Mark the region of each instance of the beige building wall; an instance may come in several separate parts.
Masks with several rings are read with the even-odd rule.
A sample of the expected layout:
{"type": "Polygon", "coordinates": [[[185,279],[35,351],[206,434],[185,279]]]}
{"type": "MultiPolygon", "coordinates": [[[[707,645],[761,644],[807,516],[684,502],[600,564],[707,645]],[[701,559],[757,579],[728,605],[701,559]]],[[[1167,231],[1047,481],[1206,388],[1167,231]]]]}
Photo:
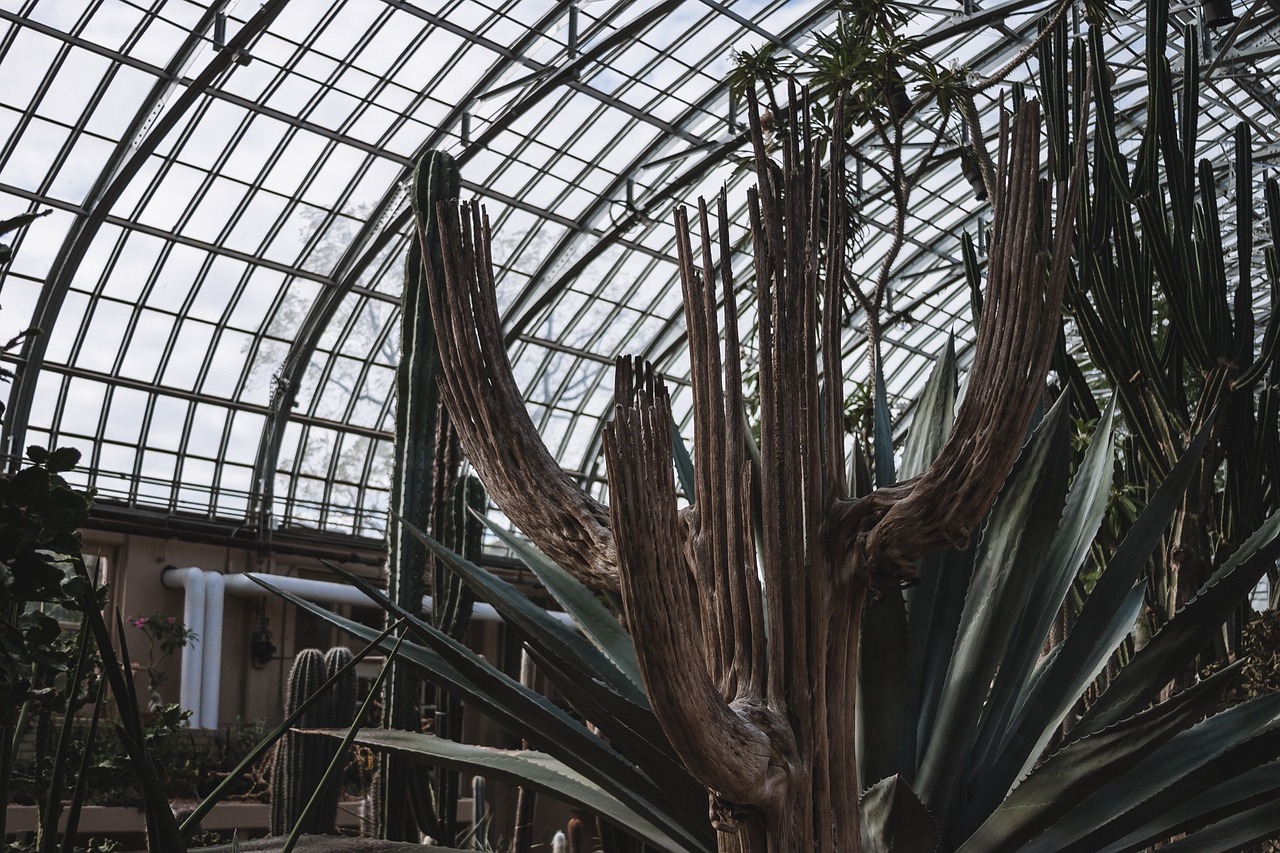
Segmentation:
{"type": "MultiPolygon", "coordinates": [[[[238,718],[278,722],[281,718],[288,669],[297,651],[310,645],[322,648],[338,645],[353,647],[351,639],[275,596],[249,597],[227,594],[223,619],[218,724],[223,727],[238,718]],[[269,661],[254,661],[250,652],[254,630],[269,629],[276,651],[269,661]]],[[[166,587],[161,577],[166,567],[197,567],[230,575],[251,571],[329,581],[339,580],[316,557],[262,554],[259,550],[188,542],[175,539],[87,530],[83,534],[86,555],[101,557],[110,586],[110,607],[124,618],[157,614],[183,617],[185,591],[166,587]]],[[[369,565],[379,559],[379,553],[371,550],[348,559],[331,560],[352,572],[384,586],[385,574],[381,565],[369,565]]],[[[165,702],[179,702],[182,658],[179,652],[164,660],[160,668],[166,676],[157,691],[165,702]]],[[[145,669],[150,638],[126,622],[124,639],[136,670],[145,669]]],[[[350,606],[330,605],[331,609],[354,618],[379,618],[375,610],[354,613],[350,606]]],[[[373,678],[380,663],[366,659],[361,668],[362,677],[373,678]]],[[[144,670],[136,677],[141,696],[146,694],[147,678],[144,670]]]]}

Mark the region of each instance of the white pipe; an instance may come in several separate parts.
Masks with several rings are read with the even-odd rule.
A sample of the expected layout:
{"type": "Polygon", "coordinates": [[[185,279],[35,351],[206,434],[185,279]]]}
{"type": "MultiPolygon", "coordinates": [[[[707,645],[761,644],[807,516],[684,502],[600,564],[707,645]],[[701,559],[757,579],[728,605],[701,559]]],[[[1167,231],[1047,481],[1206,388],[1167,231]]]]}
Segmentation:
{"type": "MultiPolygon", "coordinates": [[[[186,626],[195,630],[203,629],[205,618],[206,590],[206,573],[198,567],[175,568],[169,567],[162,572],[162,581],[167,587],[184,589],[183,621],[186,626]]],[[[188,724],[193,728],[200,728],[201,694],[203,667],[203,646],[204,638],[202,635],[196,644],[187,643],[182,649],[179,705],[193,712],[188,724]]]]}
{"type": "Polygon", "coordinates": [[[258,577],[280,590],[310,601],[358,606],[371,606],[373,602],[357,588],[348,584],[256,572],[247,572],[225,576],[226,591],[231,594],[247,597],[264,597],[271,594],[266,588],[253,581],[251,577],[258,577]]]}
{"type": "MultiPolygon", "coordinates": [[[[243,596],[265,596],[269,591],[249,578],[256,576],[277,588],[309,601],[367,607],[378,606],[357,588],[348,584],[255,572],[244,573],[225,576],[227,593],[243,596]]],[[[483,602],[476,602],[473,606],[472,618],[489,622],[502,622],[502,618],[493,606],[483,602]]],[[[569,614],[559,611],[546,611],[552,616],[565,624],[573,624],[569,614]]],[[[423,608],[429,611],[432,606],[432,596],[423,595],[423,608]]]]}
{"type": "Polygon", "coordinates": [[[203,631],[199,639],[202,650],[200,728],[213,729],[218,727],[222,654],[222,644],[225,582],[222,574],[215,571],[205,572],[206,594],[203,631]]]}
{"type": "MultiPolygon", "coordinates": [[[[198,644],[183,646],[180,700],[180,706],[193,712],[189,721],[190,728],[214,728],[218,726],[225,593],[245,597],[265,597],[270,592],[252,580],[253,576],[259,577],[277,588],[309,601],[357,606],[373,606],[373,602],[357,588],[348,584],[255,572],[224,575],[216,571],[208,571],[195,567],[180,568],[168,567],[162,573],[162,581],[166,587],[185,590],[183,623],[199,632],[198,644]]],[[[503,621],[496,609],[487,603],[478,602],[473,605],[473,619],[489,622],[503,621]]],[[[569,614],[558,611],[546,611],[564,624],[573,624],[569,614]]],[[[432,596],[423,596],[423,607],[428,610],[432,605],[432,596]]]]}

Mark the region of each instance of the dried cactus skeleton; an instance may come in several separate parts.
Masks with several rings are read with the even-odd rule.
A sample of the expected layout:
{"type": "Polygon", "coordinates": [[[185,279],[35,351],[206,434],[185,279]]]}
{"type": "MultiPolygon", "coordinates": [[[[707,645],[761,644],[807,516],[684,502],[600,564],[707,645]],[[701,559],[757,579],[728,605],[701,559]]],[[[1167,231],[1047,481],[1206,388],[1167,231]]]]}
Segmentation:
{"type": "Polygon", "coordinates": [[[822,170],[798,135],[784,136],[781,169],[767,161],[760,126],[752,127],[760,186],[749,194],[760,324],[761,462],[754,472],[745,452],[735,286],[730,269],[726,200],[721,194],[715,233],[705,204],[699,206],[700,257],[694,254],[686,212],[677,212],[678,249],[688,327],[693,392],[695,501],[677,510],[667,391],[651,365],[628,358],[618,363],[615,418],[605,432],[611,507],[593,501],[558,468],[526,414],[506,356],[494,295],[487,220],[477,207],[439,207],[445,278],[430,285],[442,359],[442,394],[469,457],[504,512],[547,554],[588,585],[620,591],[653,709],[680,757],[708,790],[722,850],[861,850],[857,796],[856,766],[854,724],[860,623],[865,602],[909,578],[919,555],[965,541],[983,518],[1010,470],[1043,387],[1068,268],[1081,164],[1058,200],[1056,226],[1047,226],[1048,204],[1040,190],[1040,119],[1037,103],[1027,102],[1004,130],[988,281],[969,389],[953,430],[933,465],[920,477],[851,498],[846,481],[844,435],[824,425],[842,424],[841,330],[836,290],[846,273],[843,264],[841,215],[820,216],[820,198],[844,199],[842,161],[822,170]],[[753,531],[753,487],[761,495],[759,553],[753,531]]]}

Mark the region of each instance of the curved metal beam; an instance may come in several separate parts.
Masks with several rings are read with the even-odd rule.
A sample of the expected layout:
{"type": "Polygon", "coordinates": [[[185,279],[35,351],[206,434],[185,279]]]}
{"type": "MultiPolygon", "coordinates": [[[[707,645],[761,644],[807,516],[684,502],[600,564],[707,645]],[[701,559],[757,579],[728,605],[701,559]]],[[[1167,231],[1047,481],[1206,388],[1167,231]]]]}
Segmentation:
{"type": "MultiPolygon", "coordinates": [[[[328,288],[312,307],[282,364],[272,395],[254,472],[254,494],[248,516],[255,519],[260,532],[270,531],[270,513],[274,498],[274,472],[277,467],[286,425],[292,417],[292,408],[304,374],[323,334],[364,271],[399,234],[409,221],[411,211],[407,206],[398,212],[383,226],[383,221],[403,198],[402,185],[412,177],[416,155],[405,166],[384,194],[340,259],[333,274],[334,286],[328,288]]],[[[541,36],[541,31],[562,14],[558,9],[543,17],[520,43],[499,53],[505,60],[493,66],[476,82],[468,96],[452,109],[430,137],[418,148],[417,155],[440,145],[449,137],[448,129],[456,126],[478,97],[513,66],[523,63],[521,53],[541,36]]],[[[443,25],[435,16],[427,16],[428,23],[443,25]]],[[[391,3],[391,7],[409,11],[402,3],[391,3]]]]}
{"type": "MultiPolygon", "coordinates": [[[[85,201],[83,214],[77,217],[59,250],[38,299],[33,325],[48,330],[54,326],[78,266],[117,199],[161,142],[218,76],[231,67],[239,50],[246,50],[250,42],[280,14],[288,0],[268,0],[199,74],[151,128],[146,127],[154,112],[164,103],[179,74],[205,40],[204,33],[212,26],[216,9],[209,7],[166,68],[166,76],[157,81],[108,161],[85,201]]],[[[23,347],[3,425],[0,445],[9,457],[9,470],[16,470],[21,460],[12,449],[23,445],[37,380],[46,356],[49,334],[29,338],[23,347]]]]}

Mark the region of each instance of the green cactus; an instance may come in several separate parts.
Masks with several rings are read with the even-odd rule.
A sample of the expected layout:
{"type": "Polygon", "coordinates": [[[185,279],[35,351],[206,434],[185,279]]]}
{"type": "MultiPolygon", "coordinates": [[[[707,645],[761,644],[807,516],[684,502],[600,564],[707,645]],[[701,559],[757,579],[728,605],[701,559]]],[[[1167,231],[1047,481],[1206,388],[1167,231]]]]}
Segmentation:
{"type": "MultiPolygon", "coordinates": [[[[402,354],[397,374],[396,463],[393,475],[393,515],[390,527],[390,591],[401,606],[416,611],[426,590],[428,570],[434,603],[429,622],[454,638],[463,637],[475,599],[474,595],[448,567],[427,557],[424,546],[398,523],[401,517],[474,560],[480,558],[481,526],[469,511],[483,511],[488,499],[478,479],[458,476],[463,462],[459,442],[440,401],[438,384],[439,358],[430,311],[427,263],[437,281],[444,279],[440,243],[436,230],[436,203],[458,197],[460,182],[457,165],[449,154],[431,150],[421,158],[415,171],[412,201],[417,215],[418,239],[412,241],[406,262],[401,340],[402,354]]],[[[458,790],[457,773],[440,770],[431,773],[429,781],[414,768],[392,757],[384,758],[377,786],[380,791],[407,791],[411,801],[432,803],[434,814],[412,814],[379,797],[377,834],[392,840],[413,840],[423,831],[445,844],[452,843],[458,790]]],[[[421,721],[419,679],[401,666],[392,670],[386,693],[387,727],[417,729],[421,721]]],[[[461,704],[439,691],[436,696],[435,734],[455,739],[461,736],[461,704]]]]}
{"type": "MultiPolygon", "coordinates": [[[[271,777],[271,835],[283,835],[290,831],[299,818],[335,754],[336,742],[324,736],[305,735],[290,731],[280,740],[271,777]]],[[[353,656],[348,649],[340,647],[323,654],[317,649],[303,649],[297,656],[290,672],[285,712],[288,716],[353,656]]],[[[348,670],[323,699],[301,716],[297,727],[348,727],[354,719],[357,687],[355,670],[348,670]]],[[[340,793],[340,779],[334,778],[307,823],[304,831],[311,834],[332,833],[336,824],[337,806],[340,793]]]]}

